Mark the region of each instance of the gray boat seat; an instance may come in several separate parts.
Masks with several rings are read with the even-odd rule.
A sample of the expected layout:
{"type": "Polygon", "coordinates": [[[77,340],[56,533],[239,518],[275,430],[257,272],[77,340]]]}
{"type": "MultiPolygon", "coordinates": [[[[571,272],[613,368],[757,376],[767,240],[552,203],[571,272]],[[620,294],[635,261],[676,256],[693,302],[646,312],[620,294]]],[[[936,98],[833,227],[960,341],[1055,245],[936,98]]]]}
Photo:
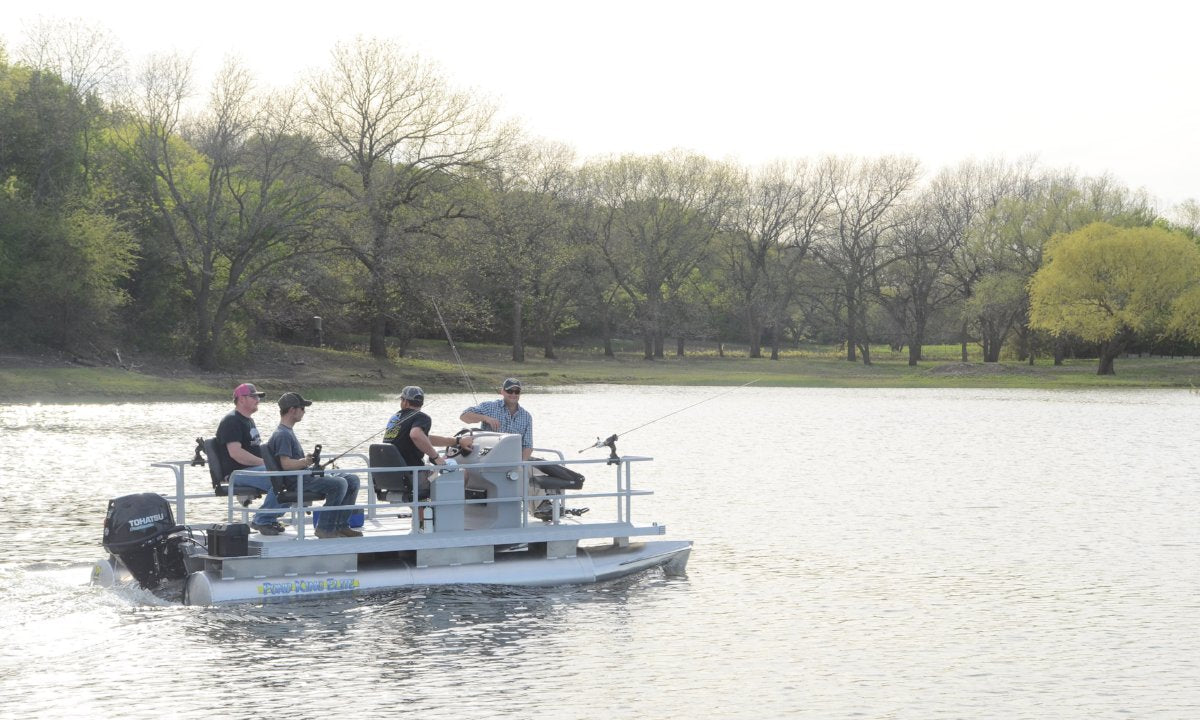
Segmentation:
{"type": "Polygon", "coordinates": [[[534,470],[530,478],[531,484],[549,491],[581,490],[585,480],[585,476],[558,463],[542,461],[542,458],[530,457],[530,461],[541,463],[533,466],[534,470]]]}
{"type": "MultiPolygon", "coordinates": [[[[298,499],[296,490],[297,484],[295,477],[283,476],[271,476],[270,479],[278,501],[282,505],[295,505],[298,499]]],[[[266,470],[274,472],[282,470],[275,456],[263,445],[263,459],[266,470]]],[[[304,492],[303,504],[308,505],[317,499],[324,499],[324,495],[310,490],[306,488],[304,492]]]]}
{"type": "MultiPolygon", "coordinates": [[[[215,438],[207,438],[202,440],[201,444],[207,460],[206,464],[208,468],[215,496],[226,497],[229,493],[229,486],[226,474],[221,466],[215,438]]],[[[245,485],[235,490],[234,495],[252,500],[262,497],[263,492],[245,485]]]]}
{"type": "MultiPolygon", "coordinates": [[[[412,471],[385,471],[381,472],[371,471],[377,498],[381,501],[404,502],[412,502],[412,471]]],[[[369,468],[379,467],[388,468],[405,467],[407,464],[396,447],[390,443],[374,443],[369,446],[369,468]]],[[[418,501],[428,500],[430,496],[430,482],[426,477],[419,480],[419,494],[418,501]]]]}

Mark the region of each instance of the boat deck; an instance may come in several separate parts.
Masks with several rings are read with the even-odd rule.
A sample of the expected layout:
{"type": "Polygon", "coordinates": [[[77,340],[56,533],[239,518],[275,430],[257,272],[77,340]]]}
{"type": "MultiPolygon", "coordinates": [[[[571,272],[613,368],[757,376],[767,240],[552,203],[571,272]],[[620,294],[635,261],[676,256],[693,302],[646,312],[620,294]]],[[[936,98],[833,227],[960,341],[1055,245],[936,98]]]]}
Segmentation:
{"type": "Polygon", "coordinates": [[[292,530],[277,536],[252,535],[248,545],[251,556],[278,558],[321,555],[360,554],[487,545],[500,545],[641,536],[664,535],[667,527],[661,525],[637,526],[627,522],[601,522],[585,523],[563,522],[558,524],[540,523],[519,528],[443,531],[432,533],[410,531],[395,526],[409,523],[393,518],[368,520],[363,524],[364,537],[355,538],[316,539],[309,531],[305,539],[298,538],[292,530]]]}

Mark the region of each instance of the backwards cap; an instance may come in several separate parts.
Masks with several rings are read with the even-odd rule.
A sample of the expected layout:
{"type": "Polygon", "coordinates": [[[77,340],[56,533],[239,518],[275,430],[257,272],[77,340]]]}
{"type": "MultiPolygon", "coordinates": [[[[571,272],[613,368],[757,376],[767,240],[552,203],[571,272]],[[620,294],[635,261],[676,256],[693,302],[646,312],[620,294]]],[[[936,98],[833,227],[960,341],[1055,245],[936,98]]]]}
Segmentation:
{"type": "Polygon", "coordinates": [[[410,402],[416,405],[422,405],[424,401],[424,394],[422,389],[418,386],[405,386],[401,392],[401,398],[410,402]]]}

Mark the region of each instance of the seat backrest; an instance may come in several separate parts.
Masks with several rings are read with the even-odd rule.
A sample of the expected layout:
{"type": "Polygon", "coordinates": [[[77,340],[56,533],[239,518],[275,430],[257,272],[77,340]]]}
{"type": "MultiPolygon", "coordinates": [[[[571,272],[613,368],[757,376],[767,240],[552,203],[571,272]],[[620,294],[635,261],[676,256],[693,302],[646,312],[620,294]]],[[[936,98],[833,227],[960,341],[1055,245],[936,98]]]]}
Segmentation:
{"type": "MultiPolygon", "coordinates": [[[[542,462],[534,467],[536,471],[531,477],[531,482],[547,490],[581,490],[586,477],[571,469],[559,464],[551,462],[542,462]]],[[[531,458],[530,460],[541,460],[541,458],[531,458]]]]}
{"type": "MultiPolygon", "coordinates": [[[[278,501],[283,505],[294,505],[297,500],[296,490],[297,486],[295,476],[288,476],[281,475],[269,477],[278,501]]],[[[262,457],[265,469],[272,472],[282,471],[277,457],[269,449],[265,443],[262,447],[262,457]]],[[[324,498],[323,494],[311,490],[306,486],[304,494],[304,502],[309,503],[316,499],[324,498]]]]}
{"type": "MultiPolygon", "coordinates": [[[[401,502],[412,502],[412,479],[413,475],[411,471],[387,471],[383,472],[371,472],[377,496],[381,499],[386,499],[389,493],[399,496],[401,502]]],[[[374,443],[369,446],[369,467],[403,467],[407,465],[396,446],[390,443],[374,443]]],[[[429,487],[427,480],[419,483],[421,499],[428,499],[429,487]]]]}
{"type": "MultiPolygon", "coordinates": [[[[275,455],[274,455],[265,444],[261,446],[263,464],[267,471],[276,472],[282,470],[275,455]]],[[[286,487],[285,476],[271,476],[270,480],[277,497],[284,492],[286,487]]]]}
{"type": "Polygon", "coordinates": [[[227,495],[227,486],[225,482],[225,474],[220,463],[220,457],[217,450],[217,443],[215,438],[207,438],[202,441],[204,452],[207,458],[207,465],[215,494],[222,496],[227,495]]]}

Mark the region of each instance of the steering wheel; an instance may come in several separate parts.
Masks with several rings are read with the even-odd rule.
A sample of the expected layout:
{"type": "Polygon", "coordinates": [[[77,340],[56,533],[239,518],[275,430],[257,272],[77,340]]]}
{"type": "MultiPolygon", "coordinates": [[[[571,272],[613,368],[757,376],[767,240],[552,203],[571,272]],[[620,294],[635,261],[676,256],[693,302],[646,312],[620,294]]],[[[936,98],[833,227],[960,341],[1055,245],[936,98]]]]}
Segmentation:
{"type": "MultiPolygon", "coordinates": [[[[458,446],[453,446],[455,447],[448,448],[445,454],[446,459],[452,458],[460,456],[465,457],[469,457],[472,451],[458,446]]],[[[454,437],[456,438],[460,438],[465,435],[471,436],[473,433],[472,429],[468,428],[464,428],[457,432],[454,437]]]]}

